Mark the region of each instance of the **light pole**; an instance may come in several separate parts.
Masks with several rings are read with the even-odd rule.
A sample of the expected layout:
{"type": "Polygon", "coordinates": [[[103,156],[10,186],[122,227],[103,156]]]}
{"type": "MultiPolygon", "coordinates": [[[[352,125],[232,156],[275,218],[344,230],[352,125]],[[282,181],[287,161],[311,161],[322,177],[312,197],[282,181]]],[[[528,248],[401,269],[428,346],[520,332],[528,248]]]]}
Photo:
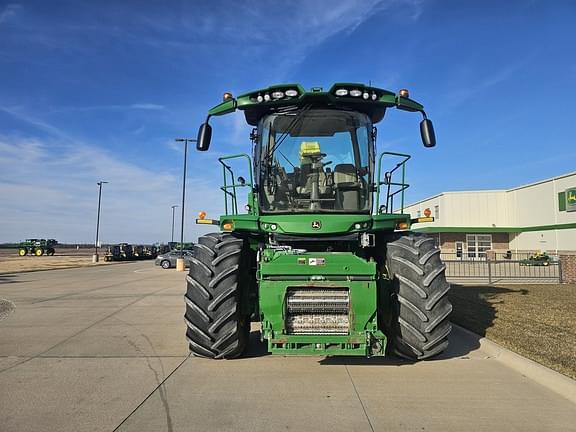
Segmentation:
{"type": "Polygon", "coordinates": [[[98,201],[97,218],[96,234],[95,249],[95,253],[93,256],[92,262],[95,263],[99,261],[98,251],[99,243],[99,227],[100,217],[101,201],[102,189],[102,185],[109,183],[106,181],[101,181],[96,183],[99,187],[98,201]]]}
{"type": "Polygon", "coordinates": [[[175,242],[174,241],[174,231],[175,213],[175,208],[179,207],[177,206],[179,205],[173,205],[171,206],[172,210],[172,220],[171,237],[171,243],[175,242]]]}
{"type": "Polygon", "coordinates": [[[176,138],[175,141],[178,142],[185,142],[184,154],[183,177],[182,193],[181,216],[181,227],[180,250],[180,257],[177,259],[176,268],[177,271],[185,271],[185,265],[183,255],[183,249],[184,227],[185,203],[185,191],[186,181],[187,159],[187,152],[188,142],[197,142],[197,139],[181,138],[176,138]]]}

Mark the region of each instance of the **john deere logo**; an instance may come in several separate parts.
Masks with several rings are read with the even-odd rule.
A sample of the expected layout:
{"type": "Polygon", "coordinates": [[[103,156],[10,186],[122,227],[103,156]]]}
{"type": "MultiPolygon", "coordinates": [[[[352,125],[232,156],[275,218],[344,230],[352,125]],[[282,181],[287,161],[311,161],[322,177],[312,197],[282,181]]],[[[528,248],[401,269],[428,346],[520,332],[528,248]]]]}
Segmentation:
{"type": "Polygon", "coordinates": [[[313,220],[311,224],[312,228],[312,229],[316,229],[317,230],[321,228],[321,222],[317,220],[314,221],[313,220]]]}

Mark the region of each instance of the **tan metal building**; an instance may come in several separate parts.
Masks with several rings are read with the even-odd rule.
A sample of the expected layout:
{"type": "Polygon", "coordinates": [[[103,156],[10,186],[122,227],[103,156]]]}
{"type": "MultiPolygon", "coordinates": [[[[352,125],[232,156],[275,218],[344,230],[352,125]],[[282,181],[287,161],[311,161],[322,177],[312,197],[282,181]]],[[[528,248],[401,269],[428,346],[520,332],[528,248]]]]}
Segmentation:
{"type": "Polygon", "coordinates": [[[405,207],[404,212],[411,214],[412,218],[424,216],[426,208],[430,210],[435,222],[419,224],[414,227],[417,231],[429,233],[437,238],[438,243],[444,253],[455,253],[466,258],[483,258],[487,250],[493,250],[498,253],[546,251],[553,254],[576,251],[576,172],[506,190],[447,192],[428,198],[405,207]]]}

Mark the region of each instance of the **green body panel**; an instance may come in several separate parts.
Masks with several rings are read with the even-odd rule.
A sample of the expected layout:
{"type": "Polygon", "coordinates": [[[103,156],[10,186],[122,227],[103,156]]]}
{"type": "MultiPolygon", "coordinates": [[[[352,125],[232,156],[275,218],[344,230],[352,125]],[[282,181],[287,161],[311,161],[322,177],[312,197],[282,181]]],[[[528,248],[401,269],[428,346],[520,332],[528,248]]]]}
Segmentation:
{"type": "Polygon", "coordinates": [[[377,297],[376,264],[362,259],[351,253],[344,252],[306,253],[268,249],[264,251],[258,271],[260,316],[262,324],[262,337],[267,340],[270,353],[289,355],[329,355],[333,354],[344,355],[379,356],[385,355],[386,337],[377,327],[377,297]],[[286,304],[286,291],[291,288],[345,288],[349,290],[350,303],[348,335],[314,335],[288,334],[285,324],[286,304]],[[324,260],[322,265],[315,264],[318,258],[324,260]]]}
{"type": "Polygon", "coordinates": [[[211,116],[216,116],[228,114],[235,111],[237,107],[236,102],[236,101],[232,99],[223,102],[216,106],[211,109],[208,114],[211,116]]]}
{"type": "Polygon", "coordinates": [[[356,215],[315,214],[279,215],[269,215],[259,216],[251,214],[240,214],[236,215],[221,215],[220,220],[221,228],[225,223],[232,222],[234,231],[255,231],[299,235],[325,235],[372,231],[394,231],[397,224],[402,222],[410,224],[410,215],[406,214],[356,215]],[[316,229],[311,227],[313,221],[320,221],[320,228],[316,229]],[[361,228],[356,228],[355,224],[360,224],[361,228]],[[276,229],[271,228],[275,225],[276,229]]]}
{"type": "Polygon", "coordinates": [[[397,224],[402,222],[408,224],[408,229],[410,226],[410,214],[380,214],[372,216],[373,222],[372,231],[391,231],[395,230],[397,224]]]}

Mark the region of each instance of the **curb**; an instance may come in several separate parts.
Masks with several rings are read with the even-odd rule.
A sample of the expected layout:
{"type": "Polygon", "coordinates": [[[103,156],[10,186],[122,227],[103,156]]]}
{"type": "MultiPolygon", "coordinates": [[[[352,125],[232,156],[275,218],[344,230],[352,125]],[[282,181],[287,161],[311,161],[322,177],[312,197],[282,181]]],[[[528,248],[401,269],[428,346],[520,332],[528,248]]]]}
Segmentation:
{"type": "Polygon", "coordinates": [[[464,333],[477,340],[482,350],[486,352],[491,357],[532,380],[576,404],[576,381],[558,372],[552,370],[534,361],[513,352],[484,337],[478,335],[456,324],[452,323],[453,326],[457,327],[464,333]]]}

